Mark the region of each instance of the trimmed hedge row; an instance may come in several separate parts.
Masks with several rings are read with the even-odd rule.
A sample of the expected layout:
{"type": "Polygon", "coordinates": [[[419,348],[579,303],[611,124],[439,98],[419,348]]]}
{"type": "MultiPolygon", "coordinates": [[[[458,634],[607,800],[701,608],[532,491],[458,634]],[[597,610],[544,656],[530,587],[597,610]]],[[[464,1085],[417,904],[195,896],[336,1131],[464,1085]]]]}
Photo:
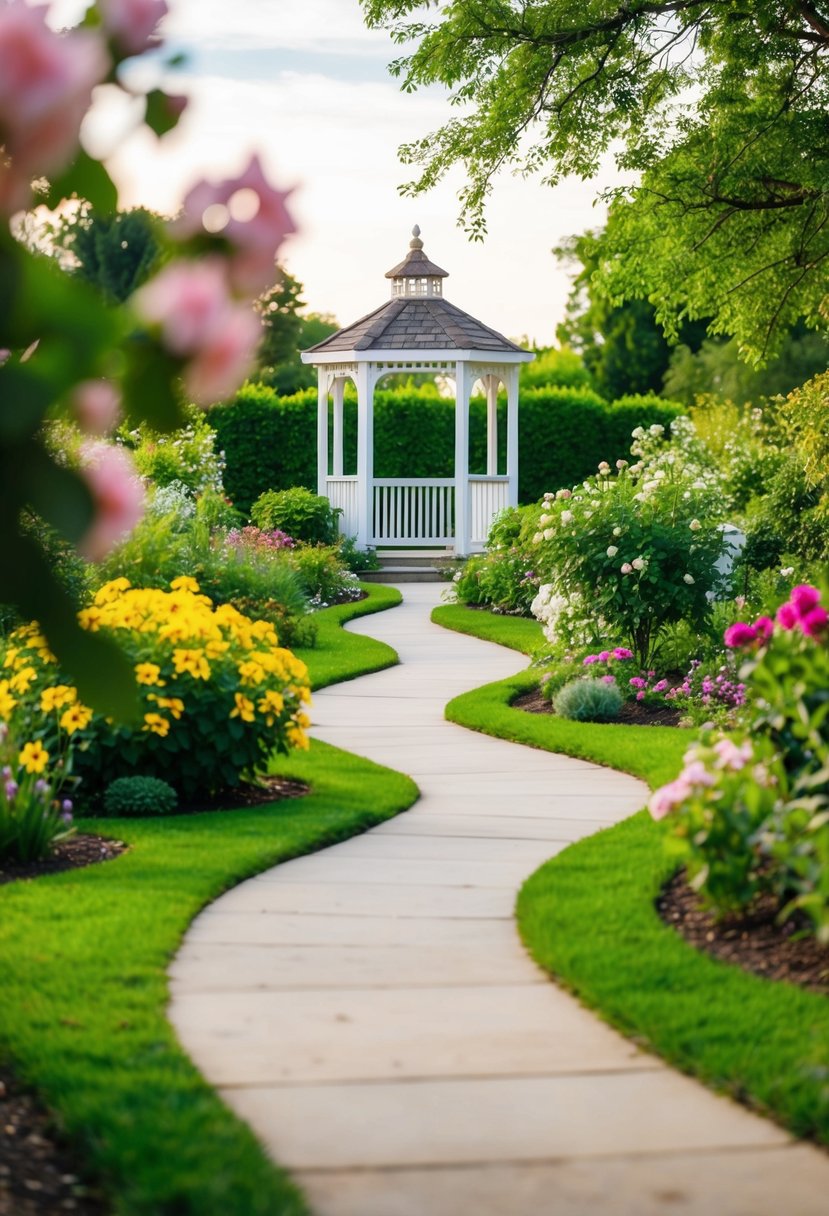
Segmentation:
{"type": "MultiPolygon", "coordinates": [[[[669,424],[682,408],[659,397],[628,399],[610,405],[589,388],[522,388],[519,415],[519,496],[522,503],[536,500],[546,491],[571,486],[593,472],[600,461],[628,457],[632,430],[638,425],[669,424]]],[[[246,385],[233,402],[213,409],[208,416],[226,458],[225,486],[233,502],[246,513],[261,492],[299,485],[316,490],[316,392],[308,391],[282,398],[264,385],[246,385]]],[[[377,392],[375,399],[375,474],[381,477],[450,477],[454,471],[454,402],[427,391],[408,390],[377,392]]],[[[486,463],[486,402],[476,397],[470,404],[470,472],[483,474],[486,463]]],[[[355,473],[357,436],[356,401],[347,395],[344,410],[344,472],[355,473]]],[[[506,401],[499,400],[499,468],[505,468],[506,401]]]]}

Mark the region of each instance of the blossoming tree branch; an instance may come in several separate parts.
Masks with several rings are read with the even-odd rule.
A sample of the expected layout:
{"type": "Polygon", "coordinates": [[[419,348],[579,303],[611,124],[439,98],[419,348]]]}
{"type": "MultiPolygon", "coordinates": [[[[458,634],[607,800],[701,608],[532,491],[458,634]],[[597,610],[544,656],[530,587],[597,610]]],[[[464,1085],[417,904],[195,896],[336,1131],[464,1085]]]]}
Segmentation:
{"type": "MultiPolygon", "coordinates": [[[[15,236],[23,213],[41,202],[54,209],[75,196],[106,216],[117,209],[117,191],[104,163],[86,152],[79,133],[98,86],[107,85],[135,97],[121,65],[161,46],[158,26],[167,11],[167,0],[97,0],[74,28],[58,32],[49,25],[50,6],[6,0],[0,6],[0,543],[3,574],[0,601],[15,606],[26,619],[38,619],[50,645],[90,704],[125,717],[136,710],[137,698],[131,666],[112,642],[83,629],[35,539],[21,524],[24,512],[34,512],[88,558],[100,559],[140,517],[144,493],[126,451],[105,438],[120,416],[167,431],[181,424],[187,401],[206,406],[230,396],[251,367],[260,338],[260,324],[251,302],[274,282],[276,251],[293,228],[284,193],[269,184],[255,156],[240,177],[195,184],[164,235],[168,246],[161,270],[119,308],[106,307],[87,285],[64,274],[52,260],[28,249],[15,236]],[[57,417],[70,417],[87,436],[78,465],[48,444],[47,423],[57,417]]],[[[158,88],[143,92],[143,122],[160,138],[174,128],[187,102],[158,88]]]]}

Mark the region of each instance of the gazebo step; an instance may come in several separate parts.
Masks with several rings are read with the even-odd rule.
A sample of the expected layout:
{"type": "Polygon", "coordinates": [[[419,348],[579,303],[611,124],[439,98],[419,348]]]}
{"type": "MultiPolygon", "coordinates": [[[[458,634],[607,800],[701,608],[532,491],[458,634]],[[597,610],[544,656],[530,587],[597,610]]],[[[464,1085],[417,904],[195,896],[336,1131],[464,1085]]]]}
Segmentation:
{"type": "Polygon", "coordinates": [[[434,565],[421,565],[383,565],[380,570],[366,572],[362,572],[359,576],[362,581],[388,583],[417,582],[436,582],[445,581],[444,577],[434,565]]]}
{"type": "Polygon", "coordinates": [[[449,549],[426,549],[410,550],[377,550],[377,557],[382,568],[393,567],[399,569],[405,567],[418,567],[443,565],[456,559],[454,551],[449,549]]]}

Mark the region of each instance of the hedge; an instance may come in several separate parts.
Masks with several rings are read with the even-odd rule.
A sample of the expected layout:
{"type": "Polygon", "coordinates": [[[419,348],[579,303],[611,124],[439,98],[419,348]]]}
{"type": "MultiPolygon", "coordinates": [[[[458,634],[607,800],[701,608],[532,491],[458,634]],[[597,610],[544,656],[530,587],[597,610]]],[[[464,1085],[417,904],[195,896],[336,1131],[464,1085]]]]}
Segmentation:
{"type": "MultiPolygon", "coordinates": [[[[519,497],[522,502],[534,501],[546,491],[573,485],[595,470],[599,461],[627,457],[635,425],[669,424],[682,408],[656,397],[629,398],[610,405],[587,387],[528,387],[521,390],[519,418],[519,497]]],[[[308,391],[281,398],[264,385],[245,385],[232,403],[215,408],[208,416],[226,458],[225,486],[233,502],[246,513],[262,491],[300,485],[316,491],[316,392],[308,391]]],[[[454,470],[454,402],[428,392],[408,389],[376,392],[375,401],[375,474],[380,477],[450,477],[454,470]]],[[[471,402],[470,431],[470,472],[484,473],[486,462],[486,403],[482,397],[471,402]]],[[[356,472],[356,400],[347,395],[344,412],[344,472],[356,472]]],[[[499,468],[505,468],[506,401],[499,399],[499,468]]]]}

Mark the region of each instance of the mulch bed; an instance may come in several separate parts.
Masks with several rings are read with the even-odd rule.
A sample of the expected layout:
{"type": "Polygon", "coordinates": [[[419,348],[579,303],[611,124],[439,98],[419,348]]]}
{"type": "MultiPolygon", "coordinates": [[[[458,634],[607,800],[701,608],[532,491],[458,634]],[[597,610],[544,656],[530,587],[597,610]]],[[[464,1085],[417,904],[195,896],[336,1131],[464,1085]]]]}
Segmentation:
{"type": "Polygon", "coordinates": [[[829,995],[829,947],[820,945],[813,936],[806,934],[807,921],[796,914],[782,925],[775,922],[777,908],[770,899],[761,900],[750,914],[717,921],[688,884],[684,871],[680,871],[664,886],[656,903],[659,914],[664,922],[677,930],[691,945],[720,959],[771,980],[783,980],[823,995],[829,995]]]}
{"type": "Polygon", "coordinates": [[[76,1161],[57,1131],[49,1115],[5,1068],[0,1068],[0,1216],[55,1216],[69,1212],[77,1216],[106,1216],[112,1209],[96,1189],[80,1177],[76,1161]]]}
{"type": "Polygon", "coordinates": [[[181,802],[176,814],[188,814],[246,809],[273,802],[302,797],[310,792],[310,786],[302,782],[276,776],[267,776],[255,784],[246,784],[223,792],[210,799],[197,802],[181,802]]]}
{"type": "Polygon", "coordinates": [[[122,854],[128,847],[125,843],[90,834],[78,833],[56,844],[52,855],[39,861],[26,863],[6,861],[0,869],[0,885],[20,879],[29,879],[45,875],[53,874],[110,860],[122,854]]]}
{"type": "MultiPolygon", "coordinates": [[[[625,701],[618,716],[613,722],[606,725],[651,725],[678,726],[681,716],[678,710],[669,706],[650,705],[633,701],[625,701]]],[[[537,689],[519,696],[511,703],[512,707],[532,713],[553,715],[554,711],[550,702],[537,689]]]]}

